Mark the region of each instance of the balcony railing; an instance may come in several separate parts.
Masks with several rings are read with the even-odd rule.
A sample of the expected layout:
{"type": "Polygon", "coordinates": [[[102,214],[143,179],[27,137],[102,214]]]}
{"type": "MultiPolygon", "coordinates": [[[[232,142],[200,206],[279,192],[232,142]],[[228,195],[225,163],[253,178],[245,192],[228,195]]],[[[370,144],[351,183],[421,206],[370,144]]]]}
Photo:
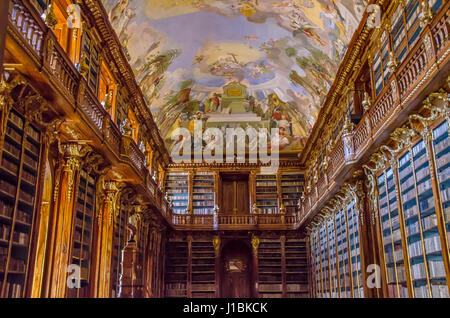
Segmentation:
{"type": "Polygon", "coordinates": [[[300,225],[312,215],[324,197],[335,186],[334,179],[345,167],[359,160],[375,139],[381,135],[389,121],[402,110],[418,90],[422,88],[436,70],[443,67],[443,63],[448,62],[450,54],[450,43],[449,39],[450,23],[449,3],[446,3],[440,10],[431,25],[423,30],[420,38],[405,60],[391,76],[375,102],[365,114],[360,122],[351,133],[342,137],[331,152],[329,156],[328,168],[306,195],[300,210],[300,225]]]}
{"type": "Polygon", "coordinates": [[[180,229],[194,229],[214,230],[237,229],[241,228],[246,229],[295,229],[298,223],[298,217],[295,215],[273,214],[249,214],[241,215],[237,214],[223,215],[203,215],[181,214],[172,214],[172,222],[175,228],[180,229]]]}

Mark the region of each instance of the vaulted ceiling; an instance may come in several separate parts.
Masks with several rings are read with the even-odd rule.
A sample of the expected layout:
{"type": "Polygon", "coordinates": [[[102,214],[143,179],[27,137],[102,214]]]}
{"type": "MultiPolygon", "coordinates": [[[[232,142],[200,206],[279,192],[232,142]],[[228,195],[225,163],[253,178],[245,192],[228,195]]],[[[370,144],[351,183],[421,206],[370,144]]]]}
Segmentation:
{"type": "Polygon", "coordinates": [[[281,128],[282,132],[281,151],[301,151],[316,120],[322,104],[333,82],[348,45],[361,19],[364,8],[363,0],[127,0],[102,0],[115,30],[124,48],[139,84],[153,113],[161,134],[169,148],[173,145],[170,136],[176,127],[190,127],[190,122],[195,118],[202,118],[220,126],[232,127],[237,124],[242,127],[259,125],[281,128]],[[224,86],[236,82],[245,86],[245,95],[242,101],[243,108],[229,110],[221,101],[224,86]],[[229,119],[230,113],[239,111],[243,114],[238,121],[229,119]]]}

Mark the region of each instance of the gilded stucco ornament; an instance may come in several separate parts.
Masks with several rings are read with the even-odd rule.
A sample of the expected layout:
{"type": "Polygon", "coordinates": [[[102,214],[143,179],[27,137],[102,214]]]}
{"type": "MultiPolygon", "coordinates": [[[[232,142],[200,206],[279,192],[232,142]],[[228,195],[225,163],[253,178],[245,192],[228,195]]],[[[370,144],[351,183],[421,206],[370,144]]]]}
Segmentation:
{"type": "Polygon", "coordinates": [[[2,75],[0,81],[0,108],[1,114],[0,139],[3,139],[3,137],[6,132],[6,128],[9,116],[9,114],[14,103],[15,102],[11,95],[11,93],[17,86],[25,84],[25,79],[17,74],[12,80],[8,81],[2,75]]]}
{"type": "Polygon", "coordinates": [[[419,15],[420,25],[423,29],[424,28],[432,21],[434,13],[427,0],[422,0],[421,3],[421,11],[419,15]]]}

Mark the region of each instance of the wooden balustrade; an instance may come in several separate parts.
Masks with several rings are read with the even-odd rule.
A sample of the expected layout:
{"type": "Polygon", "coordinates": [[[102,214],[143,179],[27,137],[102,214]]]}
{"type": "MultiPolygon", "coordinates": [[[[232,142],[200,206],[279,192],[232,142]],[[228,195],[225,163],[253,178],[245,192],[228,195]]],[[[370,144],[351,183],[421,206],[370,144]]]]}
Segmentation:
{"type": "Polygon", "coordinates": [[[36,58],[41,59],[43,55],[42,51],[44,39],[44,35],[46,32],[46,27],[44,23],[40,17],[38,19],[36,16],[27,6],[25,6],[23,2],[18,0],[13,0],[10,7],[10,11],[9,16],[15,31],[22,35],[24,41],[29,47],[36,58]]]}
{"type": "Polygon", "coordinates": [[[200,230],[209,229],[234,229],[238,228],[247,229],[262,227],[260,228],[271,228],[276,229],[284,226],[288,229],[294,229],[296,224],[298,223],[298,219],[297,215],[269,214],[223,215],[202,215],[180,214],[172,214],[171,220],[176,229],[177,228],[202,229],[200,230]]]}
{"type": "Polygon", "coordinates": [[[79,108],[88,121],[91,123],[91,127],[95,129],[100,135],[103,130],[104,119],[108,114],[96,97],[90,89],[84,89],[84,95],[83,102],[79,106],[79,108]]]}

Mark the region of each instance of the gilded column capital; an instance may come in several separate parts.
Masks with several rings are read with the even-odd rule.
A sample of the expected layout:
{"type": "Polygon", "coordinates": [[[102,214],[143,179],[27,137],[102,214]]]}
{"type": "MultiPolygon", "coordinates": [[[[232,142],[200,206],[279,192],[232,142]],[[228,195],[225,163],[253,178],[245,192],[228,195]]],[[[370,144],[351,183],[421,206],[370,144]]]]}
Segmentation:
{"type": "Polygon", "coordinates": [[[99,226],[106,218],[111,226],[113,221],[113,217],[118,213],[117,204],[117,200],[120,190],[120,185],[118,181],[112,180],[105,180],[102,176],[98,182],[97,193],[99,206],[98,211],[98,218],[99,226]]]}
{"type": "MultiPolygon", "coordinates": [[[[75,173],[80,170],[82,165],[83,159],[93,149],[89,146],[74,142],[72,143],[66,143],[58,145],[60,154],[60,167],[64,172],[68,173],[68,196],[70,197],[72,193],[75,173]]],[[[56,195],[58,190],[58,182],[55,186],[56,195]]]]}
{"type": "Polygon", "coordinates": [[[9,113],[15,101],[12,97],[11,93],[16,86],[22,85],[26,83],[23,77],[19,75],[17,75],[9,81],[6,80],[3,75],[1,75],[0,82],[0,103],[1,123],[0,130],[1,128],[0,134],[1,138],[6,132],[6,127],[9,116],[9,113]]]}

